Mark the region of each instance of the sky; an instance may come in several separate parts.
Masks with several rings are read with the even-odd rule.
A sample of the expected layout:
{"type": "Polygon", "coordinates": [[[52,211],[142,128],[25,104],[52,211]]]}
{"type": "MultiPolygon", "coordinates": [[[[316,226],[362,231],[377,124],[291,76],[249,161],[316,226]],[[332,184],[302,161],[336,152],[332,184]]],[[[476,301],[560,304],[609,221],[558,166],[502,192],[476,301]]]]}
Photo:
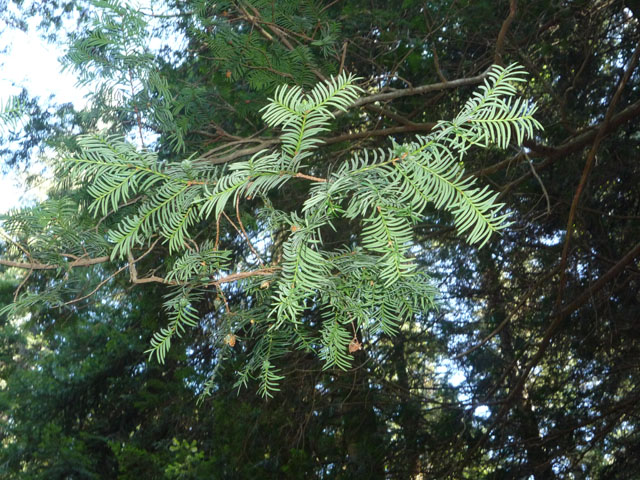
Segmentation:
{"type": "MultiPolygon", "coordinates": [[[[41,38],[36,28],[41,19],[35,17],[30,20],[28,32],[0,27],[0,103],[5,104],[8,97],[19,94],[24,87],[31,97],[40,97],[40,105],[53,104],[73,103],[78,110],[86,106],[90,88],[78,86],[75,75],[70,71],[62,71],[62,65],[59,60],[65,53],[63,46],[50,44],[41,38]],[[48,99],[53,95],[53,100],[48,99]]],[[[46,174],[43,163],[33,158],[29,172],[11,172],[7,175],[0,175],[0,214],[5,213],[9,208],[43,199],[45,188],[34,188],[27,190],[24,185],[24,179],[27,174],[46,174]]],[[[166,32],[166,38],[151,38],[150,48],[159,50],[163,42],[181,42],[181,38],[166,32]]],[[[123,0],[123,2],[146,11],[154,11],[151,0],[123,0]]],[[[67,20],[68,30],[74,29],[74,19],[67,20]]],[[[66,36],[64,30],[58,39],[63,43],[66,36]]],[[[11,1],[7,7],[17,12],[15,5],[11,1]]]]}
{"type": "MultiPolygon", "coordinates": [[[[51,95],[55,95],[53,101],[57,103],[73,102],[80,109],[86,104],[85,93],[76,84],[75,78],[71,72],[62,72],[62,66],[58,59],[65,53],[59,46],[47,44],[35,30],[36,18],[31,23],[29,31],[25,32],[15,29],[4,29],[0,34],[0,50],[8,49],[0,54],[0,102],[4,105],[9,97],[20,93],[25,87],[31,97],[40,97],[42,104],[46,104],[51,95]]],[[[26,203],[43,198],[43,189],[37,187],[27,190],[24,186],[24,178],[27,174],[42,173],[44,165],[37,159],[33,159],[29,172],[13,171],[6,175],[0,177],[0,213],[5,213],[9,208],[17,206],[21,201],[26,203]]]]}

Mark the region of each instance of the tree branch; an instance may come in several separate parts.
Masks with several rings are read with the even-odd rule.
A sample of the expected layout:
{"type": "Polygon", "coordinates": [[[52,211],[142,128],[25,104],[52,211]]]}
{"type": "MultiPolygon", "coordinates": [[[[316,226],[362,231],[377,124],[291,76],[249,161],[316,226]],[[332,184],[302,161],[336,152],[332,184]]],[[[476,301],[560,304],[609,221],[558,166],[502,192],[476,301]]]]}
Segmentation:
{"type": "Polygon", "coordinates": [[[428,133],[435,127],[436,123],[429,122],[431,123],[413,124],[376,130],[372,130],[345,134],[327,138],[323,138],[325,146],[326,145],[337,143],[376,136],[387,136],[395,134],[401,134],[413,132],[419,132],[428,133]]]}
{"type": "Polygon", "coordinates": [[[263,140],[247,140],[244,144],[253,143],[259,143],[255,146],[237,150],[232,147],[228,151],[220,153],[216,152],[227,146],[227,145],[209,151],[200,156],[200,160],[213,164],[221,164],[228,163],[241,158],[252,155],[279,143],[279,139],[265,139],[263,140]]]}
{"type": "Polygon", "coordinates": [[[231,274],[216,281],[210,282],[208,285],[220,286],[221,284],[234,282],[236,281],[255,276],[267,276],[272,274],[279,270],[279,267],[269,267],[261,269],[245,272],[240,272],[231,274]]]}
{"type": "Polygon", "coordinates": [[[566,236],[562,252],[560,263],[561,268],[556,303],[556,310],[559,310],[561,306],[566,274],[565,269],[568,257],[569,249],[572,237],[575,217],[579,201],[593,166],[597,151],[605,135],[606,129],[613,115],[613,112],[632,73],[636,67],[640,53],[640,41],[636,47],[616,90],[606,112],[604,120],[597,133],[590,151],[589,151],[582,174],[571,205],[566,230],[566,236]]]}
{"type": "Polygon", "coordinates": [[[503,66],[503,59],[502,57],[504,46],[505,37],[508,30],[515,17],[517,10],[517,0],[510,0],[510,13],[504,21],[502,25],[497,38],[495,51],[494,62],[496,64],[503,66]]]}
{"type": "Polygon", "coordinates": [[[538,144],[531,139],[525,140],[524,145],[538,155],[553,158],[564,157],[569,154],[579,151],[587,145],[593,142],[599,131],[603,130],[605,134],[610,133],[626,122],[637,119],[640,114],[640,101],[637,101],[613,116],[607,124],[601,123],[578,135],[574,138],[556,147],[538,144]]]}
{"type": "MultiPolygon", "coordinates": [[[[611,133],[625,123],[637,119],[640,114],[640,101],[632,104],[611,118],[610,122],[606,125],[602,123],[582,133],[573,139],[555,147],[538,144],[531,140],[525,140],[524,146],[536,154],[536,156],[547,157],[542,163],[536,165],[536,171],[542,170],[550,166],[557,160],[579,151],[589,144],[592,144],[600,129],[604,127],[605,134],[611,133]]],[[[510,158],[488,167],[472,173],[477,176],[494,173],[506,167],[513,161],[524,155],[522,153],[510,158]]],[[[502,198],[511,190],[531,176],[532,172],[529,171],[502,187],[498,200],[502,198]]]]}
{"type": "Polygon", "coordinates": [[[107,262],[111,258],[108,256],[107,256],[93,258],[81,257],[76,260],[62,264],[47,264],[36,262],[19,262],[8,260],[0,259],[0,265],[18,268],[36,270],[53,270],[61,268],[68,268],[85,267],[107,262]]]}
{"type": "MultiPolygon", "coordinates": [[[[504,401],[502,407],[495,416],[491,425],[478,441],[474,445],[472,450],[478,449],[489,437],[494,428],[506,414],[510,408],[513,401],[521,392],[528,377],[533,369],[538,363],[544,354],[550,343],[552,337],[565,319],[579,308],[591,298],[593,294],[601,289],[610,281],[624,270],[636,257],[640,256],[640,243],[638,243],[620,260],[608,271],[603,275],[589,288],[585,291],[556,315],[551,324],[547,329],[544,336],[539,345],[538,349],[526,366],[523,373],[519,378],[515,386],[504,401]]],[[[515,367],[520,356],[507,368],[499,383],[506,377],[508,371],[515,367]]]]}
{"type": "Polygon", "coordinates": [[[371,103],[379,101],[389,101],[406,96],[421,95],[432,92],[479,84],[486,78],[487,72],[482,73],[482,74],[472,77],[458,79],[410,88],[395,90],[388,92],[371,95],[358,99],[352,104],[352,108],[359,107],[371,103]]]}

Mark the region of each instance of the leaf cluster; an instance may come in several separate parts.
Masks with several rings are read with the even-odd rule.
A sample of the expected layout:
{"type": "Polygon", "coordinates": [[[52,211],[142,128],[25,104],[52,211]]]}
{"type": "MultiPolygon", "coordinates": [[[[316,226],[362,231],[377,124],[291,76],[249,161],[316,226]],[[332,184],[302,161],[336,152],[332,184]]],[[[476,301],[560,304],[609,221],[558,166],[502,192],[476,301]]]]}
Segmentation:
{"type": "MultiPolygon", "coordinates": [[[[496,200],[497,194],[465,174],[461,162],[471,146],[507,146],[513,136],[518,142],[541,126],[534,119],[535,106],[513,98],[516,92],[513,82],[523,82],[521,67],[493,67],[484,83],[452,122],[440,122],[431,134],[383,149],[360,151],[322,179],[303,172],[322,142],[318,136],[331,129],[331,121],[357,99],[361,92],[353,75],[341,74],[315,86],[307,94],[300,86],[280,86],[263,109],[263,121],[278,134],[279,146],[223,167],[212,166],[195,156],[176,163],[161,162],[149,149],[139,150],[120,138],[93,135],[79,138],[80,154],[65,159],[61,173],[86,189],[93,200],[86,209],[96,217],[104,218],[122,210],[126,214],[112,226],[107,238],[111,244],[111,258],[133,261],[134,253],[160,241],[168,246],[169,253],[182,255],[166,265],[164,282],[173,286],[164,304],[170,323],[155,334],[148,352],[163,363],[174,337],[182,335],[201,321],[196,306],[207,290],[215,289],[227,308],[214,313],[219,319],[214,342],[222,353],[240,341],[252,346],[251,358],[240,375],[239,385],[245,385],[249,378],[259,378],[261,394],[271,396],[282,376],[276,362],[292,348],[317,352],[327,367],[349,368],[352,350],[360,347],[362,338],[395,333],[405,321],[434,308],[437,293],[411,251],[415,243],[413,228],[430,204],[451,212],[459,234],[471,244],[481,246],[509,223],[496,200]],[[270,228],[272,240],[262,240],[250,263],[231,265],[231,252],[219,249],[217,239],[197,242],[193,232],[206,223],[219,223],[226,210],[237,213],[241,201],[260,199],[262,228],[270,228]],[[273,208],[266,195],[293,180],[309,183],[308,196],[299,211],[284,212],[273,208]],[[326,248],[322,232],[334,228],[337,219],[361,226],[353,244],[334,250],[326,248]],[[230,312],[222,287],[228,281],[227,292],[242,292],[251,300],[245,312],[230,312]],[[270,246],[282,252],[268,259],[270,246]]],[[[251,244],[249,233],[233,224],[247,243],[251,244]]]]}

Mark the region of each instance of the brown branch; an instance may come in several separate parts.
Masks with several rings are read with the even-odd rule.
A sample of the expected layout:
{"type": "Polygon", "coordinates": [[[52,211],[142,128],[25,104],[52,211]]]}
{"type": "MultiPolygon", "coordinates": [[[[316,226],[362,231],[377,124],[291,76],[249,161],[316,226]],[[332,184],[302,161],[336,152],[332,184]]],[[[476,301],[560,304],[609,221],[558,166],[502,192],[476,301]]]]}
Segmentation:
{"type": "MultiPolygon", "coordinates": [[[[238,4],[238,7],[242,12],[244,16],[252,25],[256,27],[261,34],[268,40],[273,41],[273,36],[259,24],[267,24],[271,31],[286,48],[291,51],[295,50],[295,46],[290,42],[285,33],[278,25],[268,22],[262,20],[260,11],[248,3],[248,7],[253,13],[253,15],[248,12],[244,7],[238,4]]],[[[320,71],[315,68],[310,67],[310,70],[322,81],[326,80],[326,78],[320,71]]]]}
{"type": "Polygon", "coordinates": [[[111,215],[117,211],[121,209],[136,203],[138,201],[144,196],[140,195],[123,203],[119,205],[118,205],[116,209],[111,211],[104,216],[100,218],[95,227],[94,226],[94,231],[97,233],[101,224],[111,215]]]}
{"type": "MultiPolygon", "coordinates": [[[[280,143],[280,139],[270,138],[250,138],[236,140],[210,150],[199,158],[212,164],[222,164],[234,161],[240,158],[251,155],[280,143]],[[229,146],[244,145],[258,142],[258,146],[229,151],[229,146]]],[[[580,150],[593,141],[598,131],[604,125],[600,125],[581,133],[572,139],[556,147],[539,144],[532,140],[525,140],[524,146],[532,151],[538,156],[548,157],[545,161],[535,166],[538,171],[544,169],[560,158],[580,150]]],[[[368,104],[378,101],[387,101],[407,95],[413,95],[478,83],[484,78],[483,74],[469,79],[460,79],[442,83],[372,95],[358,100],[354,103],[355,107],[367,105],[370,110],[378,111],[391,119],[390,112],[368,104]]],[[[436,123],[429,123],[417,124],[410,122],[405,125],[383,129],[345,134],[322,139],[327,145],[375,136],[384,136],[415,131],[428,133],[436,123]]],[[[605,133],[610,133],[625,123],[637,119],[640,114],[640,101],[632,104],[611,118],[608,124],[604,127],[605,133]]],[[[472,173],[478,176],[491,174],[501,170],[523,154],[518,155],[472,173]]],[[[513,188],[530,176],[529,172],[501,189],[503,193],[513,188]]]]}
{"type": "Polygon", "coordinates": [[[610,133],[623,124],[631,120],[636,120],[640,114],[640,101],[637,101],[621,111],[617,115],[612,116],[608,124],[601,123],[581,133],[572,139],[556,147],[538,144],[531,140],[525,140],[524,146],[528,148],[540,156],[556,158],[563,157],[581,150],[587,145],[592,143],[599,132],[603,129],[605,134],[610,133]]]}
{"type": "Polygon", "coordinates": [[[208,285],[218,286],[225,283],[229,283],[248,278],[255,276],[267,276],[272,274],[279,270],[279,267],[268,267],[261,269],[252,271],[244,272],[240,272],[231,274],[216,281],[209,282],[208,285]]]}
{"type": "Polygon", "coordinates": [[[229,222],[239,235],[243,235],[242,234],[239,228],[229,217],[223,210],[221,213],[227,220],[229,222]]]}
{"type": "MultiPolygon", "coordinates": [[[[261,15],[258,9],[252,5],[249,4],[249,8],[251,9],[255,16],[251,16],[244,8],[240,6],[241,9],[250,20],[253,23],[257,25],[258,22],[269,25],[270,29],[287,48],[291,51],[295,49],[293,45],[288,39],[285,33],[281,30],[279,26],[272,23],[266,22],[262,20],[261,15]]],[[[268,40],[273,41],[273,36],[268,40]]],[[[268,32],[264,32],[269,36],[270,36],[268,32]]]]}
{"type": "Polygon", "coordinates": [[[517,0],[510,0],[510,13],[504,21],[502,25],[497,38],[495,51],[494,62],[496,64],[503,66],[503,61],[502,56],[504,47],[504,43],[507,32],[509,28],[515,17],[517,9],[517,0]]]}
{"type": "Polygon", "coordinates": [[[103,286],[109,281],[121,272],[127,269],[128,265],[125,265],[119,269],[111,275],[104,280],[99,283],[91,292],[83,296],[70,301],[64,303],[64,305],[70,305],[81,301],[88,298],[94,294],[103,286]]]}
{"type": "Polygon", "coordinates": [[[468,174],[469,176],[478,177],[495,173],[503,169],[504,168],[508,168],[512,163],[517,161],[524,157],[524,152],[519,152],[515,155],[492,165],[474,171],[468,174]]]}
{"type": "Polygon", "coordinates": [[[259,142],[259,145],[252,147],[220,153],[214,153],[214,150],[219,150],[220,147],[203,154],[200,158],[200,160],[205,161],[211,164],[222,164],[231,162],[241,158],[255,154],[264,149],[279,143],[280,139],[268,139],[266,140],[256,140],[244,142],[245,143],[254,143],[259,142]]]}
{"type": "MultiPolygon", "coordinates": [[[[229,222],[239,235],[243,236],[247,241],[249,247],[253,253],[259,261],[261,265],[265,265],[264,264],[260,256],[255,249],[252,244],[243,226],[242,225],[242,229],[238,227],[224,211],[220,212],[229,222]]],[[[238,220],[241,222],[240,220],[238,203],[236,203],[236,211],[238,216],[238,220]]]]}
{"type": "Polygon", "coordinates": [[[344,44],[343,45],[343,49],[340,62],[340,66],[338,72],[339,75],[342,74],[344,67],[346,56],[347,49],[348,45],[348,40],[345,40],[344,44]]]}
{"type": "Polygon", "coordinates": [[[29,269],[28,273],[27,273],[14,292],[13,297],[14,304],[17,300],[20,292],[31,276],[33,272],[33,269],[29,269]]]}
{"type": "Polygon", "coordinates": [[[606,129],[613,115],[614,110],[630,77],[638,62],[638,58],[640,54],[640,41],[636,47],[616,90],[606,112],[604,120],[597,133],[590,151],[589,151],[582,174],[571,205],[566,230],[566,235],[560,262],[560,277],[556,302],[556,312],[560,309],[562,302],[566,274],[565,269],[568,257],[569,249],[573,232],[575,217],[579,201],[593,166],[598,149],[605,135],[606,129]]]}
{"type": "MultiPolygon", "coordinates": [[[[386,136],[396,134],[415,132],[421,132],[428,133],[435,127],[436,123],[432,122],[419,124],[408,121],[404,119],[407,123],[403,126],[393,127],[382,129],[351,133],[326,138],[320,138],[328,145],[348,141],[376,136],[386,136]]],[[[255,140],[248,140],[242,143],[252,143],[259,142],[258,146],[222,153],[217,153],[224,148],[224,146],[211,150],[200,157],[200,161],[205,161],[212,164],[222,164],[234,161],[244,157],[249,156],[267,148],[271,147],[280,143],[279,139],[257,139],[255,140]]],[[[303,176],[300,173],[299,178],[307,178],[316,181],[325,181],[316,177],[303,176]]],[[[385,110],[383,114],[397,116],[385,110]]]]}
{"type": "MultiPolygon", "coordinates": [[[[611,133],[625,123],[637,119],[640,114],[640,101],[632,104],[611,118],[610,122],[606,125],[602,123],[582,133],[573,139],[564,143],[557,147],[554,147],[538,144],[530,140],[525,140],[524,146],[528,148],[538,156],[547,157],[545,161],[536,165],[536,171],[540,171],[550,166],[556,161],[581,150],[587,145],[592,144],[600,129],[604,128],[605,135],[611,133]]],[[[473,173],[479,175],[484,175],[497,172],[508,165],[522,154],[518,154],[516,157],[508,159],[473,173]]],[[[527,172],[509,183],[500,188],[501,193],[497,200],[502,198],[511,190],[531,176],[531,172],[527,172]]]]}
{"type": "Polygon", "coordinates": [[[428,122],[430,123],[417,124],[413,124],[376,130],[365,131],[345,134],[327,138],[323,138],[325,144],[331,144],[376,136],[390,136],[388,135],[416,132],[423,132],[428,133],[435,127],[436,123],[428,122]]]}
{"type": "MultiPolygon", "coordinates": [[[[241,139],[237,137],[232,137],[236,140],[215,148],[201,155],[200,159],[213,164],[224,164],[256,153],[263,149],[268,148],[280,143],[279,139],[260,138],[248,139],[241,139]],[[241,145],[258,142],[258,146],[229,151],[229,146],[241,145]]],[[[473,77],[462,78],[444,82],[397,90],[372,95],[358,99],[352,105],[352,109],[378,102],[384,102],[407,96],[420,95],[432,92],[456,88],[481,83],[486,76],[486,72],[473,77]]],[[[377,136],[385,136],[398,133],[419,132],[430,132],[436,123],[415,124],[404,119],[405,126],[364,132],[351,133],[323,139],[327,145],[344,141],[377,136]]],[[[381,112],[391,118],[391,112],[385,111],[381,112]]],[[[197,132],[204,134],[211,135],[207,132],[197,132]]],[[[342,111],[338,111],[334,114],[339,115],[342,111]]]]}
{"type": "MultiPolygon", "coordinates": [[[[13,244],[26,255],[30,262],[32,260],[30,252],[8,235],[0,227],[0,234],[6,239],[13,244]]],[[[13,297],[13,301],[16,302],[19,294],[21,290],[27,282],[31,275],[34,269],[29,269],[29,271],[22,280],[14,292],[13,297]]]]}
{"type": "Polygon", "coordinates": [[[379,101],[388,101],[407,96],[417,95],[421,95],[432,92],[479,84],[486,78],[487,72],[476,76],[465,78],[461,78],[443,82],[403,89],[393,90],[388,92],[371,95],[356,100],[351,107],[359,107],[371,103],[379,101]]]}
{"type": "Polygon", "coordinates": [[[623,271],[636,257],[640,256],[640,243],[638,243],[620,260],[594,283],[591,287],[587,289],[579,296],[564,308],[558,315],[561,321],[575,311],[590,299],[594,293],[601,289],[612,279],[623,271]]]}
{"type": "Polygon", "coordinates": [[[218,214],[216,221],[216,238],[214,246],[215,251],[216,250],[218,250],[220,237],[220,222],[221,214],[218,214]]]}
{"type": "Polygon", "coordinates": [[[231,313],[231,312],[228,301],[224,293],[224,292],[219,284],[215,284],[215,286],[225,305],[225,309],[227,314],[231,313]]]}
{"type": "Polygon", "coordinates": [[[334,0],[332,1],[323,7],[320,11],[320,13],[322,13],[328,9],[332,6],[342,0],[334,0]]]}
{"type": "Polygon", "coordinates": [[[263,28],[261,26],[257,20],[257,18],[250,14],[245,8],[238,4],[238,7],[244,15],[244,18],[248,20],[268,41],[273,41],[273,36],[270,34],[263,28]]]}
{"type": "Polygon", "coordinates": [[[440,66],[439,59],[436,48],[432,47],[431,51],[432,50],[434,62],[434,66],[436,70],[436,73],[441,82],[446,84],[448,82],[442,71],[440,66]]]}
{"type": "Polygon", "coordinates": [[[108,256],[102,256],[104,257],[89,258],[81,257],[76,260],[62,264],[45,264],[37,262],[19,262],[8,260],[0,259],[0,265],[24,269],[39,270],[53,270],[61,268],[68,268],[85,267],[107,262],[111,258],[108,256]]]}
{"type": "Polygon", "coordinates": [[[327,182],[327,179],[308,175],[302,173],[298,173],[294,176],[297,178],[301,178],[317,182],[327,182]]]}
{"type": "Polygon", "coordinates": [[[138,278],[137,270],[135,264],[151,252],[156,246],[160,239],[156,239],[147,251],[137,259],[134,259],[132,253],[128,251],[128,258],[129,264],[128,264],[131,282],[135,284],[140,284],[156,282],[157,283],[170,283],[163,278],[152,275],[148,277],[142,278],[143,279],[138,278]]]}
{"type": "Polygon", "coordinates": [[[399,115],[385,108],[374,105],[369,104],[364,107],[367,111],[375,112],[374,113],[383,115],[388,118],[400,124],[405,125],[410,125],[414,126],[418,124],[415,123],[401,115],[399,115]]]}
{"type": "Polygon", "coordinates": [[[542,180],[536,171],[532,161],[529,156],[525,153],[526,158],[527,158],[530,169],[532,173],[537,180],[543,192],[546,201],[547,209],[547,215],[551,215],[551,206],[549,196],[546,188],[542,180]]]}
{"type": "Polygon", "coordinates": [[[4,232],[2,228],[0,228],[0,235],[1,235],[7,240],[13,244],[20,250],[30,259],[31,259],[31,255],[30,254],[26,249],[7,234],[4,232]]]}

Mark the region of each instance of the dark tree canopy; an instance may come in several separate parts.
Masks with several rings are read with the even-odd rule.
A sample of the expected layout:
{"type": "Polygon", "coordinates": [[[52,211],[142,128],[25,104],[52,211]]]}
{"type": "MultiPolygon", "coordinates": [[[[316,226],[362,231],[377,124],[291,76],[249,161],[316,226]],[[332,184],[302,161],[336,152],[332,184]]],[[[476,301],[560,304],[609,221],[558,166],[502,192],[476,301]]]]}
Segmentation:
{"type": "MultiPolygon", "coordinates": [[[[40,14],[42,34],[53,36],[69,17],[78,27],[68,39],[68,66],[95,89],[90,109],[79,111],[68,105],[47,108],[24,92],[19,102],[28,113],[21,126],[1,129],[4,169],[24,163],[35,148],[54,147],[61,157],[84,159],[85,165],[51,191],[48,203],[3,219],[1,303],[7,305],[0,323],[0,477],[9,479],[414,478],[632,479],[640,476],[640,328],[640,164],[640,69],[640,5],[633,1],[468,0],[363,2],[263,1],[155,1],[139,11],[117,2],[15,2],[19,15],[0,12],[7,24],[23,28],[28,17],[40,14]],[[380,223],[388,210],[411,226],[411,244],[399,234],[373,251],[398,245],[397,259],[407,258],[430,276],[401,286],[421,295],[397,294],[407,302],[402,322],[394,310],[372,331],[348,318],[341,329],[323,331],[324,311],[300,300],[304,326],[319,339],[309,349],[286,346],[273,362],[273,381],[281,378],[267,400],[257,370],[237,383],[255,351],[263,352],[262,335],[275,330],[254,309],[265,298],[277,298],[279,275],[307,274],[320,283],[336,271],[321,269],[331,254],[309,247],[305,258],[319,269],[278,271],[292,257],[289,240],[310,224],[282,222],[268,239],[265,233],[286,211],[304,218],[304,201],[333,181],[355,156],[381,148],[391,153],[381,161],[396,169],[417,154],[406,145],[443,130],[436,122],[455,119],[494,66],[521,65],[529,75],[516,85],[519,101],[536,103],[535,119],[545,127],[518,139],[515,126],[503,148],[473,146],[453,165],[495,191],[511,224],[476,243],[464,241],[457,212],[426,202],[418,218],[387,202],[370,209],[380,223]],[[257,194],[230,201],[206,221],[191,220],[185,253],[159,234],[110,258],[116,237],[107,235],[147,200],[133,195],[122,205],[105,204],[92,211],[84,179],[91,138],[100,138],[130,165],[183,175],[185,188],[204,182],[198,173],[214,165],[232,172],[262,149],[287,155],[287,140],[263,120],[264,109],[282,84],[308,91],[346,71],[361,90],[346,112],[335,112],[300,171],[280,169],[282,185],[263,194],[273,213],[266,217],[257,194]],[[176,294],[163,274],[178,264],[204,275],[199,265],[224,265],[240,266],[223,280],[211,277],[207,292],[176,294]],[[182,314],[191,325],[162,352],[163,365],[148,357],[149,343],[182,314]],[[206,240],[228,253],[205,255],[206,240]],[[162,48],[147,48],[155,35],[162,48]],[[244,270],[262,274],[240,278],[244,270]]],[[[332,227],[318,227],[327,252],[355,245],[343,254],[373,271],[341,286],[346,298],[366,298],[371,285],[390,296],[409,271],[401,259],[395,275],[375,266],[355,247],[374,221],[344,214],[360,193],[354,186],[334,206],[332,227]]],[[[285,299],[326,295],[329,306],[339,295],[292,288],[285,299]]],[[[381,186],[375,173],[365,177],[355,168],[351,180],[381,186]]],[[[453,135],[464,135],[465,124],[452,122],[453,135]]],[[[282,310],[299,308],[282,300],[282,310]]]]}

